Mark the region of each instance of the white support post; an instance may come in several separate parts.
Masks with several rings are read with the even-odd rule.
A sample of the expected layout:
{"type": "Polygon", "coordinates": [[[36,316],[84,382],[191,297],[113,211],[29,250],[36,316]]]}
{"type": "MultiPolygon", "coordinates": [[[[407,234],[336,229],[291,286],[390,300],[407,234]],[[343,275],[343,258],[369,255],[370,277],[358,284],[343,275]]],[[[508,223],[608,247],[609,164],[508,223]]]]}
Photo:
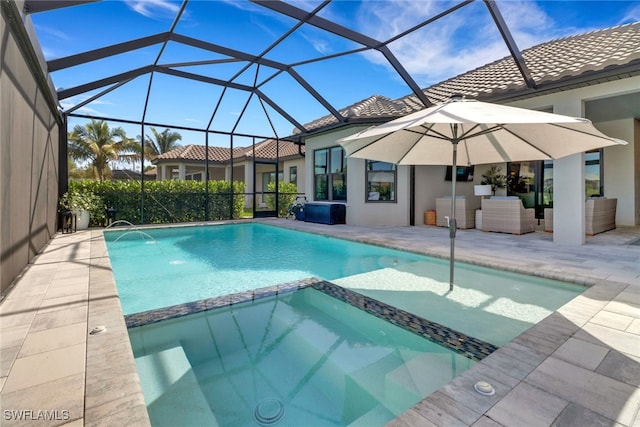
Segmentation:
{"type": "MultiPolygon", "coordinates": [[[[585,159],[584,152],[555,160],[553,170],[553,186],[554,190],[553,199],[553,244],[577,246],[585,245],[585,159]]],[[[554,105],[554,113],[568,115],[576,117],[582,117],[582,100],[566,100],[566,103],[554,105]]],[[[560,145],[565,141],[555,141],[560,145]]]]}

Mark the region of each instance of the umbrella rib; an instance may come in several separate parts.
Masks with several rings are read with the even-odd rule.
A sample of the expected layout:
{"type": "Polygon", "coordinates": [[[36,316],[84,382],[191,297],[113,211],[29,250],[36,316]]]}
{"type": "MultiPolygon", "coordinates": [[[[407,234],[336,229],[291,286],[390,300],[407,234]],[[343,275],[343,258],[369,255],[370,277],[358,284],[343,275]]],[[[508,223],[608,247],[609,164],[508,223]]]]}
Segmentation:
{"type": "Polygon", "coordinates": [[[615,138],[612,138],[605,135],[599,135],[586,131],[569,127],[556,123],[549,123],[549,125],[563,129],[573,132],[576,132],[585,135],[587,135],[601,139],[609,141],[615,141],[615,138]]]}
{"type": "MultiPolygon", "coordinates": [[[[503,130],[517,138],[524,143],[538,152],[542,153],[550,159],[551,159],[555,158],[547,152],[532,144],[521,136],[507,128],[503,127],[502,126],[502,130],[503,130]]],[[[509,159],[505,161],[510,161],[510,159],[509,159]]]]}
{"type": "Polygon", "coordinates": [[[373,144],[374,144],[389,135],[388,133],[380,136],[380,137],[373,140],[359,148],[353,151],[350,155],[351,156],[357,153],[373,144]]]}

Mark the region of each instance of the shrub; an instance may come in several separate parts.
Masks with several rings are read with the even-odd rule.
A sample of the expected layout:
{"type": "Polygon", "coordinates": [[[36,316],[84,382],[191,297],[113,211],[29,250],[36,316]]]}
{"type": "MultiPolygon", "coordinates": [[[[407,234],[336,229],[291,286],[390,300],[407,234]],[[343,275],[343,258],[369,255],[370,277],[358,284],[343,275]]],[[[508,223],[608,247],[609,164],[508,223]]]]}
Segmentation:
{"type": "MultiPolygon", "coordinates": [[[[91,192],[101,197],[102,203],[98,209],[101,214],[95,222],[92,215],[91,225],[100,225],[105,217],[105,207],[115,208],[116,219],[126,220],[134,224],[147,223],[166,223],[202,221],[206,220],[207,190],[203,181],[145,181],[143,193],[140,181],[107,181],[81,180],[69,182],[69,192],[91,192]]],[[[209,220],[218,220],[234,218],[240,218],[243,212],[245,184],[240,182],[233,182],[233,197],[231,193],[231,183],[227,181],[209,181],[209,220]]]]}
{"type": "Polygon", "coordinates": [[[59,203],[60,209],[70,210],[77,214],[81,211],[88,211],[90,216],[90,221],[96,224],[102,223],[105,217],[104,204],[102,198],[96,194],[91,190],[84,188],[72,188],[60,197],[59,203]]]}
{"type": "MultiPolygon", "coordinates": [[[[278,182],[278,217],[284,217],[287,215],[288,209],[295,201],[297,196],[297,185],[289,182],[278,182]]],[[[270,210],[275,210],[275,194],[265,194],[265,202],[270,210]]],[[[266,189],[270,192],[275,192],[275,182],[269,182],[266,189]]]]}

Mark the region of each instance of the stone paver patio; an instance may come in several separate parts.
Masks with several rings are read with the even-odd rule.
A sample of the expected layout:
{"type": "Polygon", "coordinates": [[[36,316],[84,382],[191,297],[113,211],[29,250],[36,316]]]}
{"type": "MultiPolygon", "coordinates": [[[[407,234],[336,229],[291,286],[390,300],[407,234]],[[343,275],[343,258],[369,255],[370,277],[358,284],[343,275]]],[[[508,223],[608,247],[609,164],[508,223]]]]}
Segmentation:
{"type": "MultiPolygon", "coordinates": [[[[553,245],[552,234],[541,232],[518,236],[469,230],[459,230],[456,241],[456,260],[587,285],[589,289],[390,423],[395,426],[551,426],[586,426],[597,425],[640,426],[640,245],[630,244],[640,240],[640,227],[622,227],[587,239],[587,244],[580,247],[553,245]],[[497,393],[485,397],[472,389],[478,380],[490,381],[497,393]]],[[[57,235],[25,270],[0,306],[0,376],[2,425],[143,426],[149,423],[101,229],[57,235]],[[106,326],[106,333],[91,334],[96,326],[106,326]]],[[[330,226],[283,220],[263,220],[282,226],[357,240],[447,258],[449,253],[448,230],[435,227],[361,227],[342,225],[330,226]]]]}

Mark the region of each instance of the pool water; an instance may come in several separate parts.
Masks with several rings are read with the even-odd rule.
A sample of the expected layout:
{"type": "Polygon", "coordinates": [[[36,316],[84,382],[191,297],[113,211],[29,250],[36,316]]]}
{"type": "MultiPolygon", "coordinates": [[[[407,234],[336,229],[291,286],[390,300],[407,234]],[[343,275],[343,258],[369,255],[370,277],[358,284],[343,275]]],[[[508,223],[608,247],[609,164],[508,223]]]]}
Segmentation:
{"type": "Polygon", "coordinates": [[[582,286],[459,263],[456,263],[454,291],[449,291],[449,261],[380,247],[255,223],[183,227],[105,232],[105,237],[124,314],[130,314],[314,277],[320,278],[498,346],[505,344],[585,290],[582,286]]]}
{"type": "Polygon", "coordinates": [[[333,280],[333,283],[396,307],[498,346],[505,344],[584,291],[583,286],[460,263],[456,263],[454,289],[449,291],[449,260],[429,259],[391,268],[385,268],[333,280]]]}
{"type": "Polygon", "coordinates": [[[271,425],[294,426],[382,426],[472,366],[475,362],[385,321],[311,288],[133,328],[129,332],[151,422],[154,426],[199,425],[242,426],[271,425]]]}
{"type": "Polygon", "coordinates": [[[317,277],[328,280],[349,276],[386,267],[411,263],[425,258],[410,253],[255,223],[242,224],[178,227],[121,231],[106,231],[104,235],[124,314],[129,314],[298,280],[310,277],[317,277]]]}

